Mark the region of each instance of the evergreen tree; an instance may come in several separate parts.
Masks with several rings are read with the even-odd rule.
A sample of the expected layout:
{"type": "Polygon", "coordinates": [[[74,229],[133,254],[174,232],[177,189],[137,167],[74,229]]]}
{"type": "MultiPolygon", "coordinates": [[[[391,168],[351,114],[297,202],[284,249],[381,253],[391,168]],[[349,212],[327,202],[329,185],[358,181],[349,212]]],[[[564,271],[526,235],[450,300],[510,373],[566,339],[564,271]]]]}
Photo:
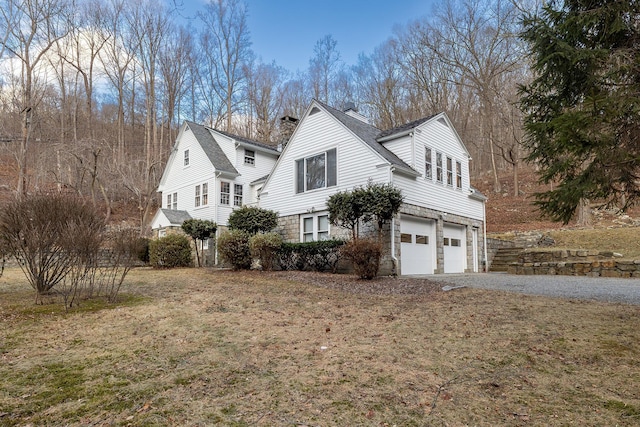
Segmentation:
{"type": "Polygon", "coordinates": [[[541,182],[554,184],[551,190],[537,194],[537,203],[544,214],[554,219],[568,223],[581,203],[588,200],[625,209],[637,202],[640,195],[640,73],[640,1],[597,0],[552,0],[539,11],[523,18],[524,29],[521,36],[529,45],[535,80],[521,88],[521,104],[525,114],[527,160],[538,165],[541,171],[541,182]]]}

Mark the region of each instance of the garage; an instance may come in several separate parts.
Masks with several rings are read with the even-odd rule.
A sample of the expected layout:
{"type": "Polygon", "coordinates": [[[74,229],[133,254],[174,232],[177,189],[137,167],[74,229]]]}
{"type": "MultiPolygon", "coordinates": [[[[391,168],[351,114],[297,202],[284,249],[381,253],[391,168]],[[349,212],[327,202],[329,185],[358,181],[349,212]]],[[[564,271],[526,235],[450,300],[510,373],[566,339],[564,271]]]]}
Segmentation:
{"type": "Polygon", "coordinates": [[[401,275],[420,274],[434,274],[436,252],[435,249],[435,230],[434,221],[420,218],[402,215],[400,227],[401,235],[401,275]]]}
{"type": "Polygon", "coordinates": [[[445,224],[443,228],[443,237],[444,273],[463,273],[465,270],[467,265],[466,254],[466,230],[464,226],[445,224]]]}

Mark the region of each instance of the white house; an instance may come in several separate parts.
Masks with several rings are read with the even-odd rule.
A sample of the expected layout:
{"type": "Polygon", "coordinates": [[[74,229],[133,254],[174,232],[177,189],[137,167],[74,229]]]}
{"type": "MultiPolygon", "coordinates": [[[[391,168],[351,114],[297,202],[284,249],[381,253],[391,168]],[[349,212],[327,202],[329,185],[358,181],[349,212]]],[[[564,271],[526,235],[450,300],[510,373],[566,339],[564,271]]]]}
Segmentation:
{"type": "Polygon", "coordinates": [[[162,206],[155,215],[151,223],[152,230],[161,236],[167,229],[179,227],[185,219],[194,218],[210,220],[215,222],[220,226],[226,226],[229,215],[235,207],[256,204],[258,191],[271,171],[279,155],[277,150],[267,145],[191,122],[185,121],[180,130],[164,171],[157,191],[162,193],[162,206]]]}
{"type": "Polygon", "coordinates": [[[480,271],[485,251],[485,197],[471,187],[469,176],[469,153],[444,112],[385,131],[376,128],[352,108],[343,112],[314,100],[304,114],[260,192],[260,207],[279,212],[282,235],[289,241],[304,241],[324,239],[345,233],[329,224],[326,203],[329,195],[371,183],[393,184],[403,192],[405,202],[398,218],[393,220],[386,238],[388,255],[382,272],[395,272],[405,275],[480,271]]]}

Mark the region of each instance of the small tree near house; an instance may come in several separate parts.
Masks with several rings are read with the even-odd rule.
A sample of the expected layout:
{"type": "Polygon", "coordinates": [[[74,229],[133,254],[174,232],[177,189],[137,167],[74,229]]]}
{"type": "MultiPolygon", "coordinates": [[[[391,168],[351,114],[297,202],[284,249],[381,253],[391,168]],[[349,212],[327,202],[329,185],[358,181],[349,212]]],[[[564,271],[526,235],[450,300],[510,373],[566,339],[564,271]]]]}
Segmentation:
{"type": "Polygon", "coordinates": [[[183,222],[182,229],[186,234],[192,238],[194,242],[198,267],[201,267],[201,261],[198,242],[203,241],[212,237],[214,237],[217,229],[217,223],[208,220],[192,219],[188,219],[183,222]]]}
{"type": "Polygon", "coordinates": [[[376,184],[370,183],[363,187],[358,187],[351,191],[340,192],[331,196],[328,201],[329,219],[331,224],[351,230],[352,240],[344,246],[343,253],[354,265],[355,272],[362,278],[371,279],[376,276],[379,268],[382,251],[381,235],[383,227],[398,213],[403,202],[403,197],[400,190],[389,184],[376,184]],[[361,223],[372,223],[376,226],[377,234],[377,239],[361,239],[359,235],[359,227],[361,223]]]}

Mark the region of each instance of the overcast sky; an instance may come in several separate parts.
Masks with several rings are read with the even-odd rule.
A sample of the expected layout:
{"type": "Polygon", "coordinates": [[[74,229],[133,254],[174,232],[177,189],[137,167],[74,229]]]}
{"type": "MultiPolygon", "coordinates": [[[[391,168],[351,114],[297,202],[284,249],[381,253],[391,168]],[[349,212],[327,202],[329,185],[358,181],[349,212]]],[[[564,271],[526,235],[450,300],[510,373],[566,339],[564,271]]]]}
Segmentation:
{"type": "MultiPolygon", "coordinates": [[[[298,0],[294,1],[280,0],[245,0],[249,8],[249,28],[251,33],[252,47],[257,56],[262,58],[263,62],[274,62],[293,72],[307,69],[315,43],[326,35],[332,35],[343,60],[348,65],[354,65],[360,52],[370,54],[374,48],[392,36],[394,26],[398,24],[404,26],[409,22],[425,16],[430,16],[432,12],[432,0],[298,0]]],[[[202,8],[206,0],[183,0],[189,12],[202,8]]]]}

